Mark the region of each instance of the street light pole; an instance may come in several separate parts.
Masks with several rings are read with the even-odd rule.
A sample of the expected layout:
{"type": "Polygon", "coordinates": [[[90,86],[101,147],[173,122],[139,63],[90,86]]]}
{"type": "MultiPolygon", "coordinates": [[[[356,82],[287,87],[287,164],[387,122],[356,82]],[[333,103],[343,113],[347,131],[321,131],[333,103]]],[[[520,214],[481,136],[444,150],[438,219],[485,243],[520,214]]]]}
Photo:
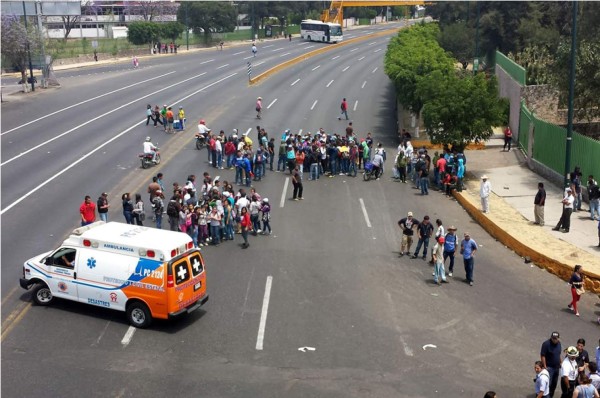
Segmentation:
{"type": "Polygon", "coordinates": [[[29,65],[30,75],[31,87],[32,91],[35,91],[35,87],[33,75],[33,70],[31,56],[30,48],[29,37],[27,29],[27,15],[26,10],[25,1],[23,1],[24,23],[26,33],[27,37],[26,38],[26,46],[28,55],[29,65]]]}
{"type": "Polygon", "coordinates": [[[186,33],[186,50],[190,51],[189,50],[189,28],[188,15],[188,11],[189,3],[185,3],[185,15],[186,33]]]}
{"type": "Polygon", "coordinates": [[[574,0],[572,3],[572,30],[571,34],[570,73],[568,107],[568,119],[567,130],[566,145],[565,168],[564,183],[565,187],[568,186],[571,158],[572,134],[573,130],[574,96],[575,75],[576,67],[576,45],[578,1],[574,0]]]}

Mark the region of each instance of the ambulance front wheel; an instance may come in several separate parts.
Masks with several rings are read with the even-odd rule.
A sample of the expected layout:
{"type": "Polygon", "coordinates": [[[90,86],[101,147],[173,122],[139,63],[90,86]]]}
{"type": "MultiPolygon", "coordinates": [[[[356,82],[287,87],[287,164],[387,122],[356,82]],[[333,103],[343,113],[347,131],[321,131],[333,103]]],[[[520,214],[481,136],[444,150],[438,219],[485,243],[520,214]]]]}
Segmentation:
{"type": "Polygon", "coordinates": [[[151,314],[148,308],[144,303],[140,302],[134,302],[129,304],[127,308],[127,316],[129,321],[132,326],[139,328],[146,328],[151,324],[152,320],[151,314]]]}
{"type": "Polygon", "coordinates": [[[46,306],[51,304],[54,298],[51,291],[48,286],[44,283],[40,283],[36,285],[33,291],[33,299],[36,304],[42,306],[46,306]]]}

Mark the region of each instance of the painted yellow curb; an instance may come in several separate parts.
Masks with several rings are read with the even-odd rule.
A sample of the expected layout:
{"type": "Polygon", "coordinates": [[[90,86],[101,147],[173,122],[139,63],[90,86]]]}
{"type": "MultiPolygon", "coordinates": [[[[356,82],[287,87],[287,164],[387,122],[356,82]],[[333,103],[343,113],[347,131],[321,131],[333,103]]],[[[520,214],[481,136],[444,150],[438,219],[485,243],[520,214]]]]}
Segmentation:
{"type": "MultiPolygon", "coordinates": [[[[420,148],[424,147],[427,149],[443,149],[444,146],[441,144],[433,144],[428,140],[411,140],[411,145],[412,143],[413,148],[420,148]]],[[[465,149],[472,150],[478,150],[485,149],[485,143],[469,143],[465,149]]]]}
{"type": "Polygon", "coordinates": [[[266,78],[288,67],[320,54],[331,51],[341,46],[345,46],[377,37],[385,36],[398,31],[402,28],[397,28],[395,29],[390,29],[365,36],[351,39],[344,41],[335,45],[325,47],[315,50],[281,63],[249,80],[249,84],[253,85],[266,78]]]}
{"type": "MultiPolygon", "coordinates": [[[[533,263],[566,281],[570,279],[573,271],[573,267],[552,258],[529,247],[525,244],[508,233],[491,220],[459,192],[453,191],[453,196],[477,223],[483,227],[488,233],[509,248],[522,257],[529,257],[533,263]]],[[[582,272],[585,276],[584,282],[586,290],[600,295],[600,276],[585,270],[582,272]]]]}

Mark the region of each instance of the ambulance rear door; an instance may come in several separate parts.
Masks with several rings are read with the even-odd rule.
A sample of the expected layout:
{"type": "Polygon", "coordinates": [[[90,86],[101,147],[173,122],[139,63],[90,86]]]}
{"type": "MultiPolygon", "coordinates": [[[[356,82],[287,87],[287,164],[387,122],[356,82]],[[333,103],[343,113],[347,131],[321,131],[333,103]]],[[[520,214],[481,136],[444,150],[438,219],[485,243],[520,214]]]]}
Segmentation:
{"type": "Polygon", "coordinates": [[[185,254],[170,261],[168,267],[168,287],[169,313],[172,315],[191,310],[198,301],[202,301],[206,294],[204,262],[203,258],[199,250],[194,250],[185,254]]]}

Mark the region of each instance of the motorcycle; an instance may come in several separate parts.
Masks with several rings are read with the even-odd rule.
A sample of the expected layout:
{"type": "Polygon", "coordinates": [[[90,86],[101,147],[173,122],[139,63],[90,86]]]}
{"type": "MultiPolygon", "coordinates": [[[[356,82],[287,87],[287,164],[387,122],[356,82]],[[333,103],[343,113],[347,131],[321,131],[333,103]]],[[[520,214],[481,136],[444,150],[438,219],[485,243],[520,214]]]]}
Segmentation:
{"type": "Polygon", "coordinates": [[[153,161],[154,154],[150,154],[142,153],[137,156],[140,158],[142,168],[145,169],[155,164],[160,164],[161,158],[160,159],[160,154],[158,150],[158,146],[155,151],[155,161],[153,161]]]}
{"type": "Polygon", "coordinates": [[[195,135],[196,141],[196,149],[199,150],[206,146],[206,139],[204,135],[198,133],[195,135]]]}

